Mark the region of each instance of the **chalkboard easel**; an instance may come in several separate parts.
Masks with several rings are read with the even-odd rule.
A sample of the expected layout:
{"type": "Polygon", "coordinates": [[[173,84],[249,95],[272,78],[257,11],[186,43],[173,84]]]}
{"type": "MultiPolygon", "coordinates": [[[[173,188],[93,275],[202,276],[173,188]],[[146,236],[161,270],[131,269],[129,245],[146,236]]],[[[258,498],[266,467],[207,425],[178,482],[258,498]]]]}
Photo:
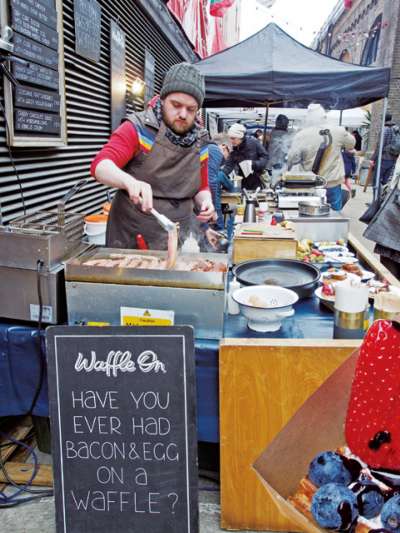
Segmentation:
{"type": "Polygon", "coordinates": [[[120,533],[130,531],[144,533],[198,533],[196,398],[193,329],[188,326],[166,327],[78,327],[57,326],[48,328],[46,334],[56,509],[57,533],[120,533]]]}

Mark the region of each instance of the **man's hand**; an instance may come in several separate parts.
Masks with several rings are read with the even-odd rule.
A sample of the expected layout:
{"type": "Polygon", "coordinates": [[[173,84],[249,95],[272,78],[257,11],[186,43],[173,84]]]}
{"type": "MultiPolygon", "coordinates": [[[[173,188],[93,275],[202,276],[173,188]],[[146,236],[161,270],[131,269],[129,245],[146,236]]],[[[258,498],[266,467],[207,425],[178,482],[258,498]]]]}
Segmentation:
{"type": "Polygon", "coordinates": [[[203,200],[200,206],[200,211],[196,218],[200,221],[203,222],[207,222],[211,220],[215,221],[217,217],[214,206],[211,199],[206,199],[204,200],[203,200]]]}
{"type": "Polygon", "coordinates": [[[153,198],[151,185],[145,182],[136,179],[131,176],[129,176],[125,183],[125,188],[132,202],[136,205],[140,205],[142,210],[146,212],[150,211],[153,207],[153,198]]]}
{"type": "Polygon", "coordinates": [[[350,178],[345,178],[345,179],[344,183],[346,188],[351,192],[352,190],[352,183],[350,178]]]}
{"type": "Polygon", "coordinates": [[[210,228],[208,228],[205,233],[207,240],[214,250],[218,250],[218,245],[221,238],[220,234],[210,228]]]}

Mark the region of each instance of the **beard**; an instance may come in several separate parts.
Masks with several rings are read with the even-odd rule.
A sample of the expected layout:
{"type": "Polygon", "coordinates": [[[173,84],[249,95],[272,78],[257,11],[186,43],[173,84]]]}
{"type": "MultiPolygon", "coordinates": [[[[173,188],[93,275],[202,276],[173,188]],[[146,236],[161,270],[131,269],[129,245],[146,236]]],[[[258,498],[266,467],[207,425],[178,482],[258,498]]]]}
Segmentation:
{"type": "Polygon", "coordinates": [[[163,109],[162,114],[163,120],[167,127],[169,127],[175,134],[183,136],[191,130],[195,124],[195,120],[189,121],[176,119],[172,121],[167,116],[163,109]]]}

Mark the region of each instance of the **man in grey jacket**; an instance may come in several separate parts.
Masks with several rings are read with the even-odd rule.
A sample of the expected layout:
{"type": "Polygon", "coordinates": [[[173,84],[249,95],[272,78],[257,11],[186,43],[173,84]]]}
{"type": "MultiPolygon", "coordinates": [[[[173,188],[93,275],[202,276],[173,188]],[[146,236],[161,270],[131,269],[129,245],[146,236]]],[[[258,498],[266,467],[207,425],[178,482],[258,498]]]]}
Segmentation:
{"type": "Polygon", "coordinates": [[[307,115],[305,121],[305,127],[297,133],[293,139],[292,145],[288,155],[288,168],[292,170],[297,166],[299,171],[311,171],[313,167],[314,161],[322,140],[319,131],[328,128],[332,137],[332,143],[325,151],[319,170],[319,174],[327,180],[327,201],[333,210],[340,211],[342,207],[342,199],[341,186],[344,182],[345,172],[342,154],[342,150],[352,150],[355,145],[355,138],[344,127],[338,126],[329,126],[327,120],[326,111],[318,104],[311,104],[308,108],[307,115]]]}

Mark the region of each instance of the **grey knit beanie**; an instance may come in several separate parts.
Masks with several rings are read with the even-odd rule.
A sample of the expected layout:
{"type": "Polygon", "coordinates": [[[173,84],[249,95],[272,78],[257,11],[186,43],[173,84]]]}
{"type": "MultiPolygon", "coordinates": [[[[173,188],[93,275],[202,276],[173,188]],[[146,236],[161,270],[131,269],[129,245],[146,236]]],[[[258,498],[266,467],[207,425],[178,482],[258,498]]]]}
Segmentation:
{"type": "Polygon", "coordinates": [[[181,92],[193,96],[201,108],[205,95],[205,83],[203,75],[191,64],[184,62],[173,66],[172,66],[166,74],[160,94],[161,98],[165,98],[169,94],[173,92],[181,92]]]}

